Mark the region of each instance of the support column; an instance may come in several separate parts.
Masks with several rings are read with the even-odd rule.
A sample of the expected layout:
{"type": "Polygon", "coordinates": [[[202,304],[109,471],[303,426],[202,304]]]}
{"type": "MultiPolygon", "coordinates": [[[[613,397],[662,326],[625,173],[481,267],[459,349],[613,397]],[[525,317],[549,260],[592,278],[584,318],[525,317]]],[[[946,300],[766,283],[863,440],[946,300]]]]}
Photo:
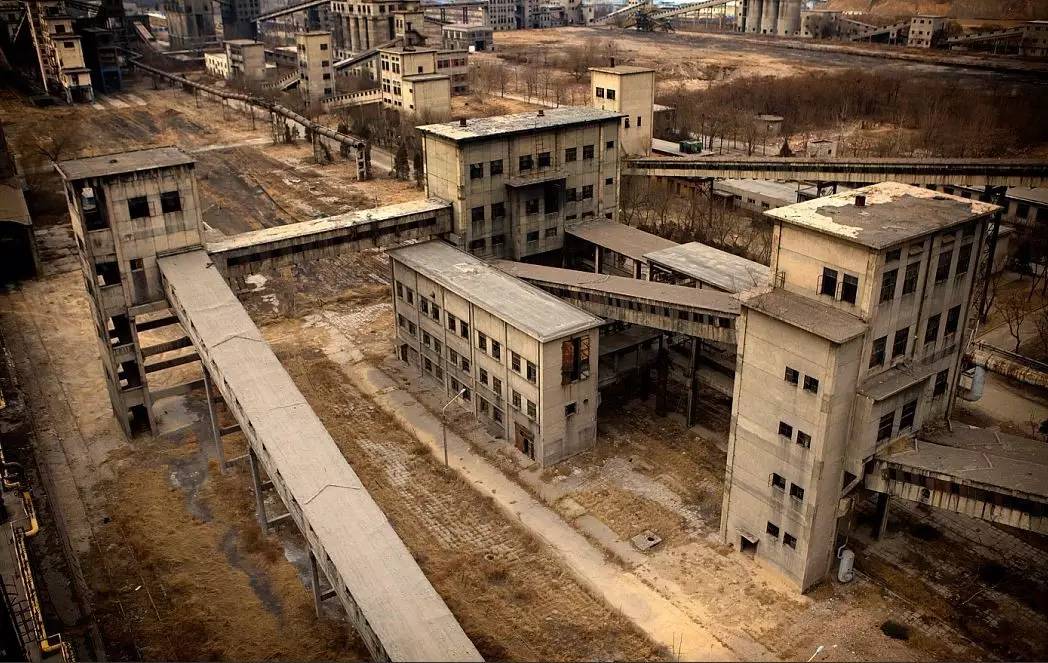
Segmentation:
{"type": "Polygon", "coordinates": [[[763,0],[759,32],[763,34],[775,34],[777,24],[778,12],[778,0],[763,0]]]}
{"type": "Polygon", "coordinates": [[[876,539],[880,539],[885,535],[888,519],[889,507],[891,494],[885,493],[879,493],[878,499],[875,530],[874,535],[876,539]]]}
{"type": "Polygon", "coordinates": [[[321,615],[322,597],[319,582],[319,572],[317,562],[314,554],[311,549],[308,554],[313,598],[316,616],[319,618],[321,615]]]}
{"type": "Polygon", "coordinates": [[[264,533],[268,532],[268,519],[265,506],[263,490],[258,461],[254,448],[250,448],[248,454],[251,474],[256,500],[257,515],[261,529],[264,533]]]}
{"type": "Polygon", "coordinates": [[[659,346],[656,361],[656,370],[657,374],[655,387],[656,407],[656,414],[664,417],[667,413],[666,395],[668,378],[668,353],[665,347],[664,334],[659,334],[659,346]]]}
{"type": "Polygon", "coordinates": [[[690,427],[695,424],[696,416],[696,410],[698,402],[697,394],[698,388],[697,372],[699,352],[699,339],[695,337],[691,337],[691,355],[689,363],[689,384],[686,421],[687,426],[690,427]]]}
{"type": "Polygon", "coordinates": [[[594,273],[601,273],[603,264],[603,248],[599,245],[595,245],[594,264],[594,273]]]}
{"type": "Polygon", "coordinates": [[[222,438],[220,433],[218,417],[215,411],[215,390],[209,372],[205,369],[204,374],[205,393],[208,406],[209,419],[212,438],[214,442],[220,470],[222,474],[226,473],[227,468],[222,438]]]}
{"type": "Polygon", "coordinates": [[[355,54],[363,50],[361,47],[360,32],[359,17],[355,16],[351,16],[348,20],[350,29],[351,49],[355,54]]]}

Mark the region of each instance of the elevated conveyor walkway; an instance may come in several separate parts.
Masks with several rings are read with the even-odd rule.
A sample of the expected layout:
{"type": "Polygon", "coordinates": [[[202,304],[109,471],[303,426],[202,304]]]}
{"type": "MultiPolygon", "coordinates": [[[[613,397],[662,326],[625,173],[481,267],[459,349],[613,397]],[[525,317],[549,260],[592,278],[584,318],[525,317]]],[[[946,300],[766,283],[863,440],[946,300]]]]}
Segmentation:
{"type": "Polygon", "coordinates": [[[225,400],[250,445],[253,461],[262,466],[309,546],[317,563],[375,660],[412,661],[481,661],[480,655],[365,488],[206,253],[200,250],[159,258],[164,290],[171,306],[189,336],[210,379],[225,400]]]}
{"type": "Polygon", "coordinates": [[[644,157],[628,159],[623,168],[623,175],[727,179],[750,179],[869,183],[891,181],[922,185],[1005,186],[1048,187],[1048,162],[1028,160],[960,159],[845,158],[819,159],[804,157],[698,157],[644,157]]]}
{"type": "Polygon", "coordinates": [[[1048,534],[1048,447],[1042,442],[990,430],[954,423],[952,430],[901,440],[875,454],[872,468],[865,477],[866,488],[896,497],[1043,534],[1048,534]]]}
{"type": "Polygon", "coordinates": [[[734,296],[722,292],[616,276],[509,261],[499,261],[494,263],[500,270],[535,285],[588,312],[601,317],[649,327],[672,333],[678,333],[716,342],[732,344],[736,342],[735,322],[740,310],[739,302],[734,296]]]}

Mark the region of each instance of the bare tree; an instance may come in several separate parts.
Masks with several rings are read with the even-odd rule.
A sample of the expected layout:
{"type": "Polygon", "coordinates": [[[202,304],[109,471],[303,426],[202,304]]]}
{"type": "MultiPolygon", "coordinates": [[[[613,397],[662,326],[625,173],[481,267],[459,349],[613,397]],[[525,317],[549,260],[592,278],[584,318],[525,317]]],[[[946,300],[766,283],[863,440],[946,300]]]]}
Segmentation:
{"type": "Polygon", "coordinates": [[[997,304],[997,309],[1006,323],[1009,333],[1015,341],[1014,352],[1019,352],[1022,341],[1021,332],[1023,324],[1029,312],[1027,299],[1022,292],[1012,292],[1000,297],[997,304]]]}

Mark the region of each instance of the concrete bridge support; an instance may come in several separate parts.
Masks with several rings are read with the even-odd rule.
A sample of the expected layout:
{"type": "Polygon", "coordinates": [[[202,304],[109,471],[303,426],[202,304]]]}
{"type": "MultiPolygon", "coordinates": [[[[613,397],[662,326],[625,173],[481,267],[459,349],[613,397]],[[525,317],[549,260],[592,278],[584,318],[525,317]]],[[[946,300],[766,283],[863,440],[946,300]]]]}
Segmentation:
{"type": "Polygon", "coordinates": [[[763,4],[761,16],[760,29],[760,33],[765,34],[775,34],[778,20],[780,0],[763,0],[763,4]]]}

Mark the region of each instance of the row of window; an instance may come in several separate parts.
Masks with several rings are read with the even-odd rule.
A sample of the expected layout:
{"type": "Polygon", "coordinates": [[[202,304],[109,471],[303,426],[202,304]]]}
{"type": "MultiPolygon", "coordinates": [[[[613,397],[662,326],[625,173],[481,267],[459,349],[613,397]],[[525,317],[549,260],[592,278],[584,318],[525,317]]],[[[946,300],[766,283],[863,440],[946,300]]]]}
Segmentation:
{"type": "MultiPolygon", "coordinates": [[[[804,375],[803,380],[803,389],[817,395],[819,389],[819,380],[809,375],[804,375]]],[[[786,366],[784,375],[784,379],[788,384],[797,385],[800,383],[801,374],[796,369],[786,366]]]]}
{"type": "MultiPolygon", "coordinates": [[[[894,300],[897,286],[899,267],[883,272],[879,303],[885,303],[894,300]]],[[[949,279],[953,254],[953,248],[940,252],[936,266],[935,283],[943,283],[949,279]]],[[[906,295],[913,294],[916,290],[920,267],[920,261],[907,264],[905,272],[902,294],[906,295]]],[[[954,273],[954,277],[960,277],[967,273],[970,267],[973,244],[968,243],[961,246],[958,251],[957,267],[954,273]]]]}
{"type": "MultiPolygon", "coordinates": [[[[534,155],[528,154],[518,156],[518,172],[525,172],[537,168],[547,168],[552,166],[552,153],[548,151],[534,155]]],[[[470,180],[482,179],[485,175],[485,162],[480,162],[469,164],[470,180]]],[[[488,162],[488,174],[492,176],[501,175],[504,171],[503,160],[499,159],[488,162]]],[[[564,162],[574,162],[578,160],[578,147],[565,148],[564,162]]],[[[595,154],[595,146],[591,144],[582,146],[582,160],[593,159],[595,154]]],[[[608,140],[606,144],[606,149],[611,150],[615,148],[615,140],[608,140]]]]}
{"type": "MultiPolygon", "coordinates": [[[[780,420],[778,426],[778,434],[790,441],[794,441],[794,427],[786,422],[780,420]]],[[[810,448],[811,442],[811,436],[798,428],[795,443],[805,449],[810,448]]]]}
{"type": "MultiPolygon", "coordinates": [[[[149,203],[147,196],[137,196],[127,200],[129,215],[131,219],[150,217],[151,215],[149,203]]],[[[182,211],[180,196],[179,191],[171,191],[160,193],[160,202],[161,210],[164,214],[182,211]]]]}
{"type": "MultiPolygon", "coordinates": [[[[537,365],[525,359],[518,353],[511,351],[511,370],[524,376],[534,385],[537,381],[537,365]]],[[[500,342],[487,336],[477,330],[476,347],[501,363],[502,347],[500,342]]],[[[472,333],[468,322],[457,319],[452,313],[446,313],[446,324],[449,331],[465,339],[470,339],[472,333]]],[[[434,320],[440,322],[440,306],[419,295],[419,309],[422,314],[430,316],[434,320]]],[[[395,281],[396,296],[414,306],[415,292],[400,281],[395,281]]],[[[398,324],[407,329],[412,336],[417,334],[415,323],[398,314],[398,324]]],[[[462,369],[469,373],[469,361],[462,357],[462,369]]],[[[439,354],[439,342],[433,339],[437,345],[435,351],[439,354]]],[[[449,348],[449,356],[456,355],[449,348]]],[[[429,337],[428,332],[424,332],[424,337],[429,337]]]]}
{"type": "Polygon", "coordinates": [[[598,98],[605,98],[609,100],[616,100],[616,90],[609,88],[595,87],[595,96],[598,98]]]}
{"type": "MultiPolygon", "coordinates": [[[[887,342],[887,336],[883,336],[874,340],[872,345],[869,366],[871,368],[884,365],[886,360],[887,342]]],[[[891,359],[906,354],[910,335],[910,327],[907,326],[896,331],[893,338],[891,359]]],[[[924,340],[925,345],[937,342],[942,313],[936,313],[928,318],[925,329],[924,340]]],[[[961,305],[957,305],[948,310],[944,328],[943,337],[947,338],[958,331],[961,305]]]]}
{"type": "MultiPolygon", "coordinates": [[[[769,480],[771,487],[775,490],[786,493],[788,481],[783,476],[776,473],[772,473],[769,480]]],[[[803,487],[791,482],[789,485],[789,496],[798,502],[803,502],[805,492],[803,487]]]]}
{"type": "MultiPolygon", "coordinates": [[[[783,533],[782,542],[787,546],[793,549],[796,549],[797,541],[796,537],[788,532],[783,533]]],[[[767,523],[766,531],[772,538],[777,540],[779,538],[780,530],[779,526],[769,521],[767,523]]]]}

